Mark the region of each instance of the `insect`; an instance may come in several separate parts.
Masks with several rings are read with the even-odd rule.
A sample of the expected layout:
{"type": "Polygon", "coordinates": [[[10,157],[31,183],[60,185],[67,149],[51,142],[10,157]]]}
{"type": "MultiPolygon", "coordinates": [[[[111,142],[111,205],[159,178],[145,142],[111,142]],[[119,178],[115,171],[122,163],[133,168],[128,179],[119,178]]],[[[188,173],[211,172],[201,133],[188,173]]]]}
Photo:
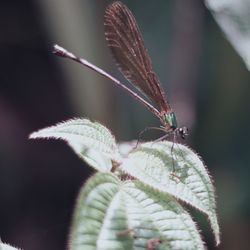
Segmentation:
{"type": "Polygon", "coordinates": [[[57,45],[54,46],[54,53],[59,56],[71,59],[97,72],[112,81],[115,85],[120,87],[145,106],[156,116],[160,119],[162,126],[158,128],[166,133],[161,139],[165,139],[169,135],[173,133],[174,137],[179,134],[184,140],[187,135],[188,129],[185,127],[178,127],[176,117],[167,100],[164,92],[156,74],[154,73],[149,55],[144,45],[143,39],[135,19],[131,11],[120,1],[115,1],[107,7],[104,18],[105,36],[108,45],[119,69],[125,77],[142,95],[139,95],[122,83],[101,69],[87,61],[74,55],[74,54],[57,45]],[[148,102],[145,97],[149,99],[154,105],[148,102]]]}

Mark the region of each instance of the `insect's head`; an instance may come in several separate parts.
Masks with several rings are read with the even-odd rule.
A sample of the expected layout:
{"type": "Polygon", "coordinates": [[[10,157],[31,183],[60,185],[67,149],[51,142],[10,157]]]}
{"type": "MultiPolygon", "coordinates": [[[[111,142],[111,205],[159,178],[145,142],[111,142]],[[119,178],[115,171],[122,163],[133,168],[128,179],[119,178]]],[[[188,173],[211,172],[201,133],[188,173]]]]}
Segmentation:
{"type": "Polygon", "coordinates": [[[185,127],[177,128],[177,130],[182,139],[185,139],[188,134],[188,128],[184,126],[185,127]]]}

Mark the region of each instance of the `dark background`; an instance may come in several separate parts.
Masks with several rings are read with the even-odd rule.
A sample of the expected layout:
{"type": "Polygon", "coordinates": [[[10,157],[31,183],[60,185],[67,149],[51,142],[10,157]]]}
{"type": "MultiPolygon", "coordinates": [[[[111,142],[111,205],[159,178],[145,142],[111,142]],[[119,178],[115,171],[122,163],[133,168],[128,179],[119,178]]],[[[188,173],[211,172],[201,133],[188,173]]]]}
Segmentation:
{"type": "MultiPolygon", "coordinates": [[[[94,172],[78,158],[66,144],[58,141],[28,141],[28,135],[35,130],[75,117],[86,117],[99,121],[111,129],[118,141],[126,141],[138,138],[139,132],[148,126],[158,126],[159,122],[142,106],[101,77],[75,64],[52,55],[51,50],[53,44],[57,43],[84,57],[119,78],[123,79],[114,64],[105,43],[103,28],[103,13],[109,1],[87,0],[39,0],[13,1],[1,0],[0,5],[0,196],[0,236],[3,241],[27,250],[49,250],[66,249],[71,216],[78,191],[82,184],[94,172]]],[[[190,136],[187,143],[203,157],[214,180],[217,193],[218,214],[221,227],[222,245],[217,249],[248,249],[250,236],[249,149],[249,123],[250,75],[240,58],[231,46],[201,1],[197,0],[153,1],[123,1],[134,13],[141,29],[155,69],[161,80],[170,102],[176,113],[180,126],[187,125],[190,129],[190,136]]],[[[203,215],[194,213],[209,249],[214,249],[213,237],[208,224],[203,215]]],[[[149,134],[150,139],[154,139],[154,134],[149,134]]]]}

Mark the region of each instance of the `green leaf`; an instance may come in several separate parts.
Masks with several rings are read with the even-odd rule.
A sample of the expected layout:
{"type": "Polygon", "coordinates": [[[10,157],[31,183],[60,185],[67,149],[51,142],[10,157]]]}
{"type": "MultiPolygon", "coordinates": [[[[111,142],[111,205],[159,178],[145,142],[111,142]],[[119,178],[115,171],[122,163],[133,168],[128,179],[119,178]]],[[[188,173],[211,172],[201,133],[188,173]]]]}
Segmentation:
{"type": "Polygon", "coordinates": [[[207,215],[211,224],[216,240],[217,245],[220,241],[219,236],[219,229],[215,207],[215,195],[212,183],[208,173],[202,161],[195,153],[185,146],[172,142],[166,141],[164,142],[155,142],[142,144],[124,160],[121,166],[120,166],[123,171],[144,183],[158,190],[169,194],[189,204],[198,209],[207,215]]]}
{"type": "Polygon", "coordinates": [[[102,125],[96,122],[92,122],[87,119],[73,119],[38,131],[31,134],[30,138],[34,139],[41,138],[48,138],[61,139],[66,141],[73,149],[77,155],[88,163],[92,167],[99,171],[110,171],[112,167],[112,160],[118,161],[119,155],[117,146],[114,137],[108,129],[102,125]]]}
{"type": "Polygon", "coordinates": [[[70,245],[70,250],[111,250],[146,249],[150,243],[155,242],[154,246],[158,249],[204,249],[203,244],[196,227],[189,214],[170,196],[154,190],[138,181],[129,181],[122,182],[112,174],[106,173],[98,173],[89,180],[80,192],[76,207],[71,230],[70,245]]]}
{"type": "Polygon", "coordinates": [[[208,8],[212,13],[219,26],[220,26],[229,41],[244,61],[249,71],[250,69],[250,2],[247,0],[228,1],[224,0],[225,1],[211,0],[206,0],[205,2],[208,8]]]}
{"type": "Polygon", "coordinates": [[[9,245],[4,243],[0,243],[0,250],[18,250],[18,248],[15,248],[9,245]]]}

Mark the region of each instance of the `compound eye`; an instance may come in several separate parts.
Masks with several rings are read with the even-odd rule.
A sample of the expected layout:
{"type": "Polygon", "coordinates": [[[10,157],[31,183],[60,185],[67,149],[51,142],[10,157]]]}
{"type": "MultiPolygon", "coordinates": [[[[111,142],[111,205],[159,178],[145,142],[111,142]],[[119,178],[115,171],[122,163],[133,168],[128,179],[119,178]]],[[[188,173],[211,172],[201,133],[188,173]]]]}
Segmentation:
{"type": "Polygon", "coordinates": [[[182,139],[185,139],[185,136],[189,135],[188,134],[188,128],[186,127],[181,127],[183,128],[179,128],[178,131],[182,139]]]}
{"type": "Polygon", "coordinates": [[[182,130],[183,134],[188,135],[188,128],[187,127],[183,127],[182,130]]]}

